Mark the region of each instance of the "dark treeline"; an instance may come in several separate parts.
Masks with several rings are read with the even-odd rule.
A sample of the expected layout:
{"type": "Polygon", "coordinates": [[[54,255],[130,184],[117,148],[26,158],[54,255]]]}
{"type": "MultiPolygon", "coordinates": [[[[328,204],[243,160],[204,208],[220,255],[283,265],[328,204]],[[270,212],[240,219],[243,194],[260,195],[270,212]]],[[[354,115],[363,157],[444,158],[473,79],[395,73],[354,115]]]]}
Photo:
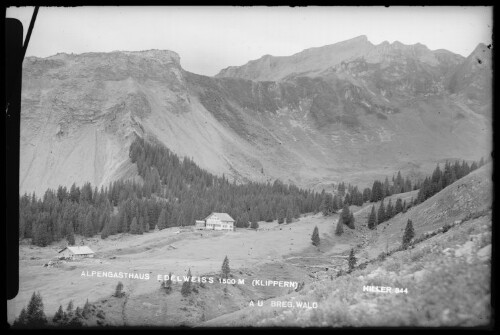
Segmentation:
{"type": "Polygon", "coordinates": [[[422,202],[431,197],[449,185],[485,164],[484,160],[482,157],[479,163],[474,162],[469,166],[468,162],[463,161],[460,164],[457,160],[453,165],[451,162],[447,161],[444,166],[444,172],[441,169],[438,163],[431,177],[426,177],[420,185],[418,194],[416,198],[411,200],[408,204],[400,198],[398,198],[393,206],[391,198],[387,204],[384,204],[385,200],[383,196],[377,211],[373,205],[368,220],[368,227],[375,230],[376,226],[388,220],[402,212],[406,212],[409,208],[422,202]]]}
{"type": "MultiPolygon", "coordinates": [[[[350,184],[346,186],[344,182],[339,183],[336,187],[334,185],[334,194],[322,192],[321,197],[323,199],[319,209],[325,216],[343,210],[344,206],[361,206],[367,202],[377,202],[388,196],[395,194],[403,193],[418,189],[419,183],[412,183],[409,177],[403,178],[399,170],[397,174],[392,176],[392,184],[386,176],[384,183],[378,180],[374,180],[372,188],[367,187],[361,192],[358,187],[350,184]]],[[[348,220],[344,220],[344,224],[348,224],[348,220]]]]}
{"type": "Polygon", "coordinates": [[[20,238],[32,238],[32,243],[42,247],[67,237],[69,244],[74,244],[74,234],[91,237],[100,232],[102,239],[117,233],[127,232],[138,234],[157,228],[193,225],[195,220],[204,218],[214,211],[227,213],[236,219],[236,227],[249,227],[251,222],[266,221],[291,222],[293,218],[298,218],[301,213],[318,212],[325,195],[285,184],[279,181],[272,183],[249,183],[240,185],[229,182],[225,176],[219,177],[204,171],[188,158],[181,159],[165,147],[159,144],[147,142],[139,138],[130,146],[130,157],[132,162],[137,164],[139,175],[144,179],[143,183],[128,181],[116,181],[105,188],[98,189],[87,182],[81,187],[73,184],[69,190],[61,186],[56,190],[48,189],[42,198],[26,194],[20,197],[20,238]]]}
{"type": "MultiPolygon", "coordinates": [[[[200,168],[189,158],[181,159],[164,146],[137,138],[130,147],[130,160],[136,164],[143,182],[117,181],[99,189],[86,182],[81,188],[74,184],[68,189],[59,185],[57,190],[48,189],[42,198],[26,194],[20,197],[19,238],[31,238],[33,244],[41,246],[66,238],[71,245],[75,243],[75,233],[89,238],[100,232],[102,238],[119,233],[141,234],[155,228],[162,229],[169,227],[194,225],[195,220],[204,218],[212,212],[226,212],[236,220],[236,227],[258,227],[257,221],[289,223],[301,214],[322,211],[325,216],[343,209],[344,223],[354,229],[352,213],[347,209],[350,205],[358,205],[394,194],[411,190],[412,184],[408,177],[404,181],[399,171],[392,183],[375,181],[372,188],[366,188],[361,193],[356,186],[339,183],[333,194],[325,191],[319,193],[303,189],[277,181],[273,183],[255,183],[237,184],[228,180],[225,176],[216,176],[200,168]]],[[[435,172],[432,178],[428,178],[422,183],[426,196],[466,172],[471,170],[465,162],[460,172],[447,163],[444,173],[435,172]],[[435,179],[442,186],[434,186],[435,179]]]]}
{"type": "Polygon", "coordinates": [[[404,179],[398,170],[397,176],[392,176],[392,185],[386,176],[384,183],[378,180],[375,180],[371,189],[368,188],[364,190],[364,198],[369,200],[371,202],[376,202],[381,200],[386,197],[394,194],[405,193],[414,190],[418,189],[419,185],[415,183],[412,189],[412,183],[408,176],[404,179]]]}
{"type": "Polygon", "coordinates": [[[323,194],[302,189],[276,181],[272,184],[251,182],[244,184],[238,184],[231,182],[224,176],[218,177],[200,168],[189,158],[181,159],[161,144],[153,143],[137,138],[130,147],[130,157],[133,163],[137,164],[139,174],[144,178],[144,192],[146,197],[152,192],[156,192],[160,198],[168,199],[165,215],[167,222],[171,222],[175,226],[192,225],[196,219],[202,219],[214,211],[227,213],[235,219],[237,227],[248,227],[250,222],[265,221],[270,222],[277,219],[282,223],[286,218],[288,223],[293,218],[298,218],[301,213],[318,212],[324,196],[323,194]]]}
{"type": "Polygon", "coordinates": [[[420,203],[424,201],[440,191],[444,188],[465,176],[471,172],[484,165],[485,161],[482,157],[479,163],[473,162],[470,166],[463,160],[461,164],[457,161],[453,164],[447,161],[444,166],[444,170],[441,169],[438,163],[431,177],[428,177],[423,181],[416,199],[416,203],[420,203]]]}

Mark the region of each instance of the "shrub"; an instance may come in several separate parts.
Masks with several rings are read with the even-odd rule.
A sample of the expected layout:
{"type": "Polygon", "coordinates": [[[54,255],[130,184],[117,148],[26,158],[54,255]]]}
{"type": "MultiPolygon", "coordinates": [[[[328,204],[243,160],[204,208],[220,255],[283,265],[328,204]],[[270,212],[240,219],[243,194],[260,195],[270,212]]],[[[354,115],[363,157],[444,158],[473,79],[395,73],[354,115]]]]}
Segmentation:
{"type": "Polygon", "coordinates": [[[349,256],[348,261],[349,270],[348,271],[349,273],[353,271],[355,267],[357,260],[354,254],[354,249],[351,249],[349,256]]]}
{"type": "Polygon", "coordinates": [[[124,292],[123,294],[123,286],[122,282],[119,282],[116,287],[115,290],[114,296],[119,298],[123,296],[124,292]]]}
{"type": "Polygon", "coordinates": [[[181,294],[185,297],[189,295],[191,292],[191,290],[190,285],[188,281],[184,281],[186,282],[183,282],[181,290],[181,294]]]}
{"type": "Polygon", "coordinates": [[[320,245],[320,241],[319,232],[317,226],[315,226],[311,237],[312,243],[314,246],[318,246],[320,245]]]}
{"type": "Polygon", "coordinates": [[[377,260],[382,261],[384,261],[388,255],[388,253],[384,252],[382,252],[378,255],[377,260]]]}

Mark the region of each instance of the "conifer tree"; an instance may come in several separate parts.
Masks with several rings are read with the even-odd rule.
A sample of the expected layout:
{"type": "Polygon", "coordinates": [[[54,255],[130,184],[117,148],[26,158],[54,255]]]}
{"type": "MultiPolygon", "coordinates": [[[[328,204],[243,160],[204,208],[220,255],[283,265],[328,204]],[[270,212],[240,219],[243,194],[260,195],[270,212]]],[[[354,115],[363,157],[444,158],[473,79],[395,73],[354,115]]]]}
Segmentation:
{"type": "Polygon", "coordinates": [[[383,193],[383,189],[382,184],[380,181],[376,180],[377,181],[374,181],[371,192],[371,202],[375,202],[380,200],[384,197],[383,193]]]}
{"type": "Polygon", "coordinates": [[[181,294],[184,296],[188,296],[191,292],[191,273],[189,268],[187,275],[188,279],[188,280],[183,282],[183,284],[181,288],[181,294]]]}
{"type": "Polygon", "coordinates": [[[402,212],[403,210],[403,203],[401,199],[402,198],[398,198],[396,202],[396,204],[394,208],[394,215],[396,215],[402,212]]]}
{"type": "Polygon", "coordinates": [[[374,205],[373,204],[371,212],[368,218],[368,228],[371,229],[375,229],[377,225],[377,219],[374,205]]]}
{"type": "Polygon", "coordinates": [[[26,326],[33,327],[37,328],[45,326],[47,324],[47,320],[44,312],[44,308],[42,300],[40,293],[33,292],[32,296],[26,310],[26,326]]]}
{"type": "Polygon", "coordinates": [[[363,192],[363,202],[367,202],[371,200],[371,189],[369,188],[365,188],[363,192]]]}
{"type": "Polygon", "coordinates": [[[189,283],[186,281],[184,281],[181,288],[181,292],[182,296],[186,297],[187,296],[191,293],[190,292],[189,283]]]}
{"type": "Polygon", "coordinates": [[[80,319],[83,318],[82,311],[82,309],[78,306],[75,311],[75,317],[80,319]]]}
{"type": "Polygon", "coordinates": [[[171,276],[172,278],[172,273],[170,272],[167,280],[163,282],[163,286],[165,289],[167,294],[169,294],[171,292],[172,288],[172,281],[171,276]]]}
{"type": "Polygon", "coordinates": [[[406,249],[415,235],[412,222],[409,218],[407,222],[407,223],[403,237],[402,246],[406,249]]]}
{"type": "Polygon", "coordinates": [[[252,221],[251,224],[250,228],[257,230],[259,227],[259,225],[257,221],[252,221]]]}
{"type": "Polygon", "coordinates": [[[386,197],[391,195],[389,184],[389,182],[387,177],[387,175],[383,184],[383,197],[386,197]]]}
{"type": "Polygon", "coordinates": [[[106,239],[109,235],[109,224],[105,224],[101,232],[101,236],[100,234],[101,239],[106,239]]]}
{"type": "Polygon", "coordinates": [[[13,327],[21,328],[26,326],[27,324],[27,314],[26,309],[24,306],[21,311],[19,316],[15,320],[13,323],[13,327]]]}
{"type": "Polygon", "coordinates": [[[382,200],[378,210],[377,216],[378,220],[378,224],[380,224],[386,220],[385,209],[384,202],[383,198],[382,200]]]}
{"type": "Polygon", "coordinates": [[[149,226],[148,221],[149,220],[145,219],[144,215],[139,218],[139,223],[142,232],[148,232],[149,230],[149,226]]]}
{"type": "Polygon", "coordinates": [[[354,216],[352,212],[350,212],[349,218],[349,222],[348,227],[351,229],[355,229],[355,224],[354,226],[355,220],[354,216]]]}
{"type": "Polygon", "coordinates": [[[72,246],[75,245],[75,238],[72,225],[71,227],[70,225],[69,231],[67,237],[67,239],[68,245],[72,246]]]}
{"type": "Polygon", "coordinates": [[[87,299],[82,311],[82,316],[87,319],[90,315],[91,311],[91,306],[88,300],[89,299],[87,299]]]}
{"type": "Polygon", "coordinates": [[[340,206],[340,200],[338,195],[334,195],[332,199],[332,204],[331,206],[333,213],[337,213],[337,211],[343,206],[340,206]]]}
{"type": "Polygon", "coordinates": [[[320,240],[318,228],[316,225],[313,231],[311,239],[314,246],[319,246],[320,244],[320,240]]]}
{"type": "Polygon", "coordinates": [[[292,222],[293,212],[292,208],[291,207],[290,205],[287,209],[286,214],[286,222],[287,224],[292,222]]]}
{"type": "Polygon", "coordinates": [[[344,225],[343,221],[342,216],[339,216],[339,218],[337,224],[335,233],[337,236],[341,236],[343,233],[343,225],[344,225]]]}
{"type": "Polygon", "coordinates": [[[410,192],[412,189],[412,185],[410,180],[408,176],[407,175],[405,182],[405,187],[404,191],[406,192],[410,192]]]}
{"type": "Polygon", "coordinates": [[[327,216],[329,213],[329,200],[327,195],[325,193],[325,195],[322,200],[320,207],[320,210],[324,216],[327,216]]]}
{"type": "Polygon", "coordinates": [[[225,277],[227,280],[230,273],[229,261],[227,255],[226,255],[223,261],[222,268],[222,273],[225,277]]]}
{"type": "Polygon", "coordinates": [[[113,216],[108,219],[110,220],[106,222],[108,225],[109,230],[108,231],[109,235],[112,235],[117,234],[118,230],[118,218],[117,216],[113,216]]]}
{"type": "Polygon", "coordinates": [[[348,270],[349,274],[354,268],[356,264],[357,260],[354,253],[354,249],[351,249],[348,259],[348,270]]]}
{"type": "Polygon", "coordinates": [[[73,315],[73,302],[74,301],[70,300],[66,308],[66,313],[71,315],[72,313],[73,315]]]}
{"type": "Polygon", "coordinates": [[[240,217],[240,221],[238,227],[246,228],[248,227],[249,217],[247,212],[244,212],[240,217]]]}
{"type": "Polygon", "coordinates": [[[342,211],[340,216],[342,217],[342,222],[347,225],[351,224],[350,223],[350,212],[349,208],[347,204],[346,203],[343,207],[342,211]]]}
{"type": "Polygon", "coordinates": [[[64,312],[62,308],[62,305],[60,305],[58,310],[54,315],[54,316],[52,320],[55,323],[57,323],[63,320],[64,316],[64,312]]]}
{"type": "Polygon", "coordinates": [[[394,209],[392,203],[392,199],[389,199],[389,202],[386,209],[385,216],[386,220],[387,220],[391,219],[394,215],[393,211],[394,209]]]}
{"type": "Polygon", "coordinates": [[[350,206],[351,204],[351,196],[348,192],[345,196],[344,201],[344,206],[350,206]]]}
{"type": "Polygon", "coordinates": [[[138,224],[137,219],[138,218],[134,217],[130,226],[130,233],[133,234],[142,234],[142,227],[138,224]]]}

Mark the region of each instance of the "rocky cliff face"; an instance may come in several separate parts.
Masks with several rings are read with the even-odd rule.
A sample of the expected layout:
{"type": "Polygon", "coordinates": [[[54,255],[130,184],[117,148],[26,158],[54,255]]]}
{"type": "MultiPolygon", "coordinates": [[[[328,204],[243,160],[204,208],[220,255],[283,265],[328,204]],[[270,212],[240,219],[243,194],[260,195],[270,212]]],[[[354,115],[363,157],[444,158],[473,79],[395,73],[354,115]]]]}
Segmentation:
{"type": "Polygon", "coordinates": [[[76,55],[59,54],[48,58],[27,58],[24,63],[21,127],[21,191],[43,192],[46,188],[89,181],[98,187],[118,178],[134,178],[138,174],[128,159],[128,146],[135,136],[155,137],[179,155],[191,157],[202,167],[214,173],[225,174],[238,181],[270,181],[277,178],[306,187],[322,188],[340,180],[363,184],[399,169],[410,174],[433,168],[436,161],[448,158],[478,159],[491,151],[491,122],[483,115],[488,106],[487,96],[476,94],[473,104],[465,98],[472,86],[485,85],[486,70],[479,69],[467,59],[444,50],[430,51],[424,45],[405,46],[399,43],[372,45],[365,36],[326,47],[309,49],[290,57],[266,56],[246,66],[224,70],[215,78],[198,75],[182,70],[178,55],[170,51],[91,53],[76,55]],[[469,85],[459,78],[469,78],[469,85]]]}
{"type": "Polygon", "coordinates": [[[464,104],[473,110],[491,118],[492,106],[492,81],[493,81],[491,45],[487,46],[481,43],[476,48],[462,63],[457,66],[448,78],[448,90],[459,97],[464,104]]]}

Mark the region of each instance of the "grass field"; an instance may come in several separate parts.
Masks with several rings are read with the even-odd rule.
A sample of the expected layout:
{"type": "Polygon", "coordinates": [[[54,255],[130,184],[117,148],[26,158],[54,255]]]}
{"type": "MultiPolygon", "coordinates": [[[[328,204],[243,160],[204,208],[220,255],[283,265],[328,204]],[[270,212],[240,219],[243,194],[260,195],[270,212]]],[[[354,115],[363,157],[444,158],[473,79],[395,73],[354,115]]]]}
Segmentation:
{"type": "MultiPolygon", "coordinates": [[[[56,267],[43,267],[47,262],[58,255],[57,251],[64,243],[56,244],[44,248],[28,245],[27,241],[20,246],[20,290],[16,298],[8,302],[8,320],[12,321],[26,304],[34,291],[39,291],[42,295],[46,314],[54,314],[60,304],[64,306],[72,299],[76,306],[84,304],[87,298],[91,301],[96,301],[113,293],[119,279],[81,276],[82,271],[105,271],[150,274],[150,280],[130,279],[121,279],[130,295],[129,301],[133,301],[134,297],[155,292],[158,288],[157,275],[165,275],[171,272],[175,275],[185,275],[190,267],[193,276],[198,276],[209,273],[219,273],[224,257],[228,255],[231,269],[252,269],[268,263],[282,262],[292,254],[297,255],[308,249],[311,244],[310,239],[314,226],[318,226],[321,238],[325,241],[335,239],[333,232],[336,217],[324,217],[320,215],[307,215],[290,224],[282,224],[261,222],[258,231],[242,229],[227,233],[211,231],[178,232],[179,228],[172,228],[140,235],[116,235],[104,240],[98,238],[84,239],[84,243],[92,248],[96,253],[95,258],[78,261],[68,261],[56,267]]],[[[299,268],[295,277],[293,271],[287,274],[286,280],[295,281],[304,280],[304,275],[299,268]]],[[[344,242],[331,245],[331,249],[340,252],[347,250],[350,246],[344,242]]],[[[276,275],[269,269],[260,273],[261,279],[272,279],[276,275]]],[[[330,252],[329,248],[322,246],[323,252],[330,252]]],[[[77,238],[77,245],[81,242],[77,238]]]]}

